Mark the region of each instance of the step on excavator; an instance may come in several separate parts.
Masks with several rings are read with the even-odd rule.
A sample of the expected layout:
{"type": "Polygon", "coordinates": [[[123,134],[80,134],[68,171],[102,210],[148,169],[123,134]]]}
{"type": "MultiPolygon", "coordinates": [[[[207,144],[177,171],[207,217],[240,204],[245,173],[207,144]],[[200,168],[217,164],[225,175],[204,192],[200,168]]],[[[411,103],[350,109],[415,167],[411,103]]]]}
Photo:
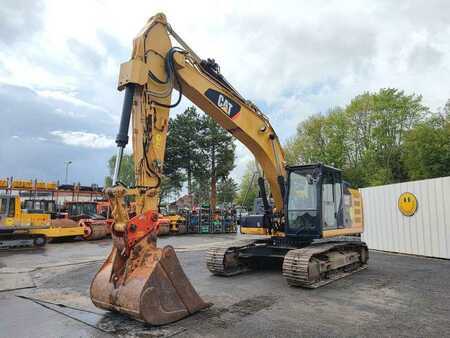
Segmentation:
{"type": "Polygon", "coordinates": [[[263,174],[258,180],[264,205],[264,213],[245,224],[260,229],[265,237],[234,242],[230,245],[211,248],[207,253],[207,267],[213,274],[229,276],[245,272],[267,259],[282,264],[283,274],[289,284],[294,286],[317,287],[366,267],[368,259],[367,245],[359,239],[363,229],[361,197],[357,191],[349,189],[342,180],[341,170],[321,164],[287,167],[280,142],[267,117],[251,102],[242,97],[223,76],[217,63],[213,59],[202,60],[169,25],[164,14],[152,16],[134,40],[131,60],[121,65],[117,89],[125,91],[119,131],[116,141],[118,147],[112,187],[106,191],[111,203],[114,222],[112,229],[113,246],[110,254],[92,281],[90,292],[93,303],[100,308],[121,312],[152,325],[161,325],[179,320],[209,306],[199,296],[184,273],[172,246],[158,248],[156,244],[159,222],[158,205],[170,109],[178,105],[184,95],[242,143],[254,154],[263,174]],[[123,150],[127,143],[130,118],[132,126],[132,139],[136,179],[135,186],[127,187],[118,180],[123,150]],[[125,196],[133,196],[136,202],[136,215],[129,219],[124,200],[125,196]],[[274,208],[269,205],[266,184],[274,201],[274,208]],[[173,89],[179,92],[174,104],[171,98],[173,89]],[[173,48],[171,37],[180,45],[173,48]]]}

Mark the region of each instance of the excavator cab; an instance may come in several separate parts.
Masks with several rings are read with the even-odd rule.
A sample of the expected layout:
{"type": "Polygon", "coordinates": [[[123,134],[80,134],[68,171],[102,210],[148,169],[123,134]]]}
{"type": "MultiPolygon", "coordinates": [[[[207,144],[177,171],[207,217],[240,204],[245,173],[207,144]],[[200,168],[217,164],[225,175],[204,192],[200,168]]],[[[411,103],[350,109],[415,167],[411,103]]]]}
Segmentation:
{"type": "MultiPolygon", "coordinates": [[[[348,189],[344,189],[345,184],[342,180],[342,171],[336,168],[318,163],[305,165],[292,166],[286,167],[287,179],[286,183],[283,182],[285,193],[284,200],[286,220],[283,231],[286,237],[295,238],[307,243],[323,237],[323,231],[341,229],[344,225],[344,213],[343,192],[348,193],[348,189]]],[[[268,235],[273,215],[273,203],[268,199],[270,212],[266,212],[262,207],[257,210],[256,206],[252,215],[241,217],[241,233],[250,234],[268,235]]],[[[262,202],[265,197],[255,200],[255,205],[258,200],[262,202]]],[[[278,236],[272,231],[272,235],[278,236]]]]}
{"type": "Polygon", "coordinates": [[[334,228],[335,230],[342,221],[342,207],[341,203],[342,197],[342,185],[341,170],[332,167],[320,164],[307,165],[288,167],[288,174],[286,200],[286,221],[285,230],[286,236],[290,236],[301,237],[306,240],[311,240],[321,238],[323,228],[329,229],[334,228]]]}
{"type": "Polygon", "coordinates": [[[285,236],[299,238],[306,243],[317,239],[334,235],[345,235],[349,232],[354,232],[355,228],[362,228],[362,209],[360,193],[355,189],[351,189],[348,184],[342,180],[342,170],[323,164],[310,164],[297,166],[287,167],[287,186],[285,198],[286,214],[285,236]]]}

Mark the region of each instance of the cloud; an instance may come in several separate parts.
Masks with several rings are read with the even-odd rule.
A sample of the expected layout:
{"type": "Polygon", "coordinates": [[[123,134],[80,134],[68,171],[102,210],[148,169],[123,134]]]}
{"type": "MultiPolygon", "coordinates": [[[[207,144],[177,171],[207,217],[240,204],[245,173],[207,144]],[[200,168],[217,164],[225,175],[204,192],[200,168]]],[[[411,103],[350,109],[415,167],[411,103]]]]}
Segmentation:
{"type": "Polygon", "coordinates": [[[75,105],[78,106],[97,110],[105,112],[108,112],[105,108],[95,105],[77,98],[75,93],[69,93],[61,91],[53,90],[36,90],[37,94],[43,97],[61,101],[65,101],[75,105]]]}
{"type": "Polygon", "coordinates": [[[24,39],[27,39],[42,27],[42,18],[43,2],[35,0],[31,1],[23,0],[3,0],[0,9],[0,43],[3,43],[7,45],[11,45],[24,39]]]}
{"type": "Polygon", "coordinates": [[[31,89],[17,86],[0,85],[0,120],[4,122],[0,124],[0,159],[9,159],[0,162],[0,177],[12,176],[26,178],[38,178],[44,180],[64,180],[64,160],[71,160],[75,163],[71,167],[71,178],[75,181],[80,181],[84,184],[103,184],[104,177],[109,173],[106,164],[109,158],[113,155],[114,151],[111,147],[103,148],[98,147],[108,143],[108,137],[104,136],[116,132],[116,125],[108,119],[102,121],[108,114],[94,109],[82,108],[69,102],[50,99],[39,95],[31,89]],[[97,148],[89,147],[68,145],[63,142],[61,137],[51,134],[52,131],[70,131],[74,129],[101,136],[97,142],[95,138],[93,143],[97,148]],[[64,112],[76,112],[77,116],[72,117],[64,112]],[[82,113],[85,117],[79,117],[78,112],[82,113]],[[57,112],[59,108],[63,113],[57,112]]]}
{"type": "Polygon", "coordinates": [[[56,108],[54,111],[55,114],[66,117],[77,119],[86,117],[86,114],[72,111],[66,111],[60,108],[56,108]]]}
{"type": "Polygon", "coordinates": [[[62,131],[56,130],[49,133],[54,136],[55,136],[61,140],[61,142],[67,145],[83,147],[87,148],[100,149],[105,149],[114,147],[115,145],[114,139],[102,134],[98,135],[98,134],[91,133],[79,131],[62,131]]]}
{"type": "Polygon", "coordinates": [[[69,49],[72,53],[74,60],[78,61],[82,59],[82,63],[88,67],[90,71],[98,71],[101,66],[104,64],[103,57],[96,49],[73,38],[70,38],[67,42],[69,49]]]}

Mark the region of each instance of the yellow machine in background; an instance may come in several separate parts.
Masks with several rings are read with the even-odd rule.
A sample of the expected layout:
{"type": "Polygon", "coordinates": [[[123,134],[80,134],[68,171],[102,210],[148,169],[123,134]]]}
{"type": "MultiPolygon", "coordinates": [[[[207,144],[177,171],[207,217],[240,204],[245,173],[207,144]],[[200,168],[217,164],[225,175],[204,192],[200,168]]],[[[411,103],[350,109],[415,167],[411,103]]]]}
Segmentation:
{"type": "Polygon", "coordinates": [[[50,228],[50,214],[38,213],[27,213],[22,210],[20,197],[16,196],[0,195],[0,248],[31,246],[44,246],[47,241],[47,237],[45,233],[50,228]]]}
{"type": "Polygon", "coordinates": [[[18,179],[0,179],[0,189],[6,192],[0,196],[1,201],[0,206],[0,248],[34,246],[44,246],[48,240],[63,238],[72,238],[84,235],[84,228],[80,226],[77,222],[72,221],[63,215],[59,218],[57,217],[56,202],[52,199],[36,199],[35,194],[39,192],[45,192],[53,194],[57,192],[57,184],[54,182],[48,182],[18,179]],[[23,197],[20,196],[20,192],[24,193],[30,197],[23,197]]]}
{"type": "Polygon", "coordinates": [[[164,216],[169,219],[170,223],[170,232],[173,234],[182,234],[187,232],[186,218],[182,216],[177,214],[178,215],[172,215],[164,216]]]}

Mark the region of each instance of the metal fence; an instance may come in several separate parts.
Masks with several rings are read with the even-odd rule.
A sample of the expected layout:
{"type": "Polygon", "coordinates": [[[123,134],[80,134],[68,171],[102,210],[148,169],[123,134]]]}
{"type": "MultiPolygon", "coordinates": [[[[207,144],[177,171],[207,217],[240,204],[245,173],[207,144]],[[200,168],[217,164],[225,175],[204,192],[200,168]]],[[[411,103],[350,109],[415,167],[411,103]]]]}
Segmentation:
{"type": "MultiPolygon", "coordinates": [[[[363,238],[371,249],[410,254],[450,259],[450,177],[437,178],[361,189],[364,206],[364,217],[365,227],[363,238]],[[410,216],[404,215],[399,206],[399,198],[406,192],[413,194],[417,202],[417,210],[410,216]]],[[[411,202],[405,198],[405,202],[411,202]]]]}

